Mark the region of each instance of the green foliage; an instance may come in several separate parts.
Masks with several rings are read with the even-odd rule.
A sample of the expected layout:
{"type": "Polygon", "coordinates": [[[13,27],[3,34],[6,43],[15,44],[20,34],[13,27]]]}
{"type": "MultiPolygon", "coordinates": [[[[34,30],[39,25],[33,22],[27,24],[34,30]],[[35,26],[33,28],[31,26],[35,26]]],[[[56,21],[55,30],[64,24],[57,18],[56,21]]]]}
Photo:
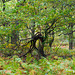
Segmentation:
{"type": "Polygon", "coordinates": [[[63,55],[61,56],[66,55],[67,56],[71,54],[71,51],[66,49],[63,49],[59,48],[57,52],[57,53],[59,56],[63,55]]]}
{"type": "MultiPolygon", "coordinates": [[[[46,74],[51,75],[49,74],[53,75],[57,74],[55,75],[62,74],[74,74],[75,72],[74,73],[75,69],[74,67],[75,67],[74,64],[75,66],[75,59],[73,56],[73,60],[64,59],[66,60],[62,59],[61,59],[55,60],[54,61],[54,58],[52,62],[52,57],[48,56],[47,58],[43,58],[38,61],[34,58],[34,60],[32,64],[30,63],[29,62],[29,61],[24,62],[26,63],[22,62],[23,61],[19,58],[17,57],[19,56],[13,56],[13,58],[9,59],[11,58],[0,58],[0,74],[7,74],[12,75],[10,74],[16,75],[14,74],[18,74],[22,75],[20,74],[33,75],[39,75],[37,74],[44,75],[46,74]],[[38,72],[39,70],[39,74],[38,72]]],[[[28,60],[30,58],[27,57],[26,59],[28,60]]]]}
{"type": "MultiPolygon", "coordinates": [[[[1,2],[0,5],[0,52],[7,55],[9,54],[11,55],[20,53],[19,54],[21,55],[22,53],[26,53],[30,47],[31,43],[29,43],[25,46],[22,46],[27,42],[31,40],[29,39],[22,41],[21,40],[21,39],[26,38],[32,38],[32,30],[36,31],[33,33],[35,34],[38,32],[40,32],[44,38],[45,42],[44,41],[45,46],[44,47],[44,52],[46,49],[46,53],[49,54],[49,53],[52,54],[46,57],[48,58],[43,58],[39,59],[39,58],[36,51],[33,51],[32,55],[27,53],[26,58],[23,59],[23,60],[17,56],[13,56],[12,58],[2,57],[0,57],[0,75],[36,75],[70,75],[74,75],[75,73],[75,60],[74,56],[75,54],[75,50],[72,51],[67,49],[61,48],[61,47],[60,43],[63,42],[62,45],[66,44],[62,41],[67,38],[69,38],[62,35],[61,37],[57,37],[58,33],[63,34],[65,33],[66,34],[70,32],[71,31],[71,27],[69,27],[69,24],[72,23],[74,24],[75,22],[75,0],[26,0],[24,4],[22,0],[19,2],[16,1],[18,0],[11,0],[10,2],[6,2],[5,5],[5,11],[2,11],[1,2]],[[51,33],[53,30],[55,34],[56,34],[54,43],[53,44],[54,48],[49,49],[48,42],[50,42],[52,38],[50,38],[51,33]],[[16,40],[16,44],[20,42],[20,44],[16,46],[15,44],[11,44],[11,37],[13,37],[17,35],[18,33],[19,39],[17,42],[16,40]],[[72,59],[68,56],[73,55],[73,59],[72,59]],[[67,59],[63,59],[63,56],[67,57],[67,59]],[[31,56],[34,55],[34,57],[31,56]],[[55,47],[58,46],[60,47],[55,47]],[[25,62],[22,61],[24,60],[25,62]],[[35,25],[34,23],[35,21],[35,25]],[[47,44],[46,42],[47,40],[47,44]],[[49,51],[50,49],[50,53],[49,51]],[[16,35],[13,35],[14,34],[16,35]]],[[[36,45],[39,46],[39,43],[37,39],[36,45]]],[[[74,31],[75,27],[75,25],[73,29],[74,31]]],[[[68,45],[67,42],[66,45],[68,45]]],[[[3,56],[5,56],[4,54],[3,56]]]]}

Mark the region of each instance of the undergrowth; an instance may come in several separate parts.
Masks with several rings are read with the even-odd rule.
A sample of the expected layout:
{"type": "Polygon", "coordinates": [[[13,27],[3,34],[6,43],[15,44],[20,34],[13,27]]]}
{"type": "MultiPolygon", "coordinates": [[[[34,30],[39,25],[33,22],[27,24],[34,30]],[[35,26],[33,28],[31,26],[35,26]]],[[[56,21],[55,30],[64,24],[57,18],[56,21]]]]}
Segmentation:
{"type": "Polygon", "coordinates": [[[29,54],[28,54],[24,62],[22,61],[25,59],[22,59],[17,56],[13,56],[12,58],[8,57],[0,57],[0,75],[74,75],[75,73],[75,59],[73,55],[72,59],[68,57],[67,59],[63,59],[62,57],[54,56],[50,55],[45,58],[42,57],[42,58],[38,60],[34,57],[33,57],[29,54]]]}

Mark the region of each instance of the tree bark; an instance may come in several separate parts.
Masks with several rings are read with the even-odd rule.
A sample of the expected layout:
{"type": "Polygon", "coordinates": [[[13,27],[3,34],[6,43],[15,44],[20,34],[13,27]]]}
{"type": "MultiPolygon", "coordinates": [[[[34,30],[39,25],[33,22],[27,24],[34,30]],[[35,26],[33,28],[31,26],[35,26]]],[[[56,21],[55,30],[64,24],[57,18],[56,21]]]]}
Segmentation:
{"type": "Polygon", "coordinates": [[[50,49],[54,40],[54,31],[52,31],[52,38],[51,38],[49,43],[50,49]]]}
{"type": "Polygon", "coordinates": [[[14,28],[11,34],[11,44],[19,45],[18,44],[17,42],[19,41],[19,32],[20,31],[16,30],[16,25],[17,27],[19,23],[18,22],[17,20],[15,23],[16,24],[15,29],[14,28]]]}
{"type": "Polygon", "coordinates": [[[42,41],[40,39],[39,41],[39,45],[38,50],[39,58],[41,58],[41,56],[46,57],[46,55],[44,53],[43,48],[44,50],[44,45],[42,41]]]}
{"type": "Polygon", "coordinates": [[[72,23],[69,24],[70,26],[71,31],[70,29],[71,34],[69,34],[69,50],[72,49],[73,49],[73,24],[72,23]]]}
{"type": "Polygon", "coordinates": [[[19,32],[18,32],[15,30],[13,30],[11,34],[11,44],[16,44],[17,46],[17,42],[19,39],[19,32]]]}

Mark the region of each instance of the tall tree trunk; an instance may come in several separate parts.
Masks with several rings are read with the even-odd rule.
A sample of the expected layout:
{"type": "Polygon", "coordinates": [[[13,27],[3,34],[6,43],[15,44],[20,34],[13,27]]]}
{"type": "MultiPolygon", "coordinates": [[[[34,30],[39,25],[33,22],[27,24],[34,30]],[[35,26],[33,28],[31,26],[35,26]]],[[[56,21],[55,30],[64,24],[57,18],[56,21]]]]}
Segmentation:
{"type": "MultiPolygon", "coordinates": [[[[3,4],[3,11],[5,11],[5,2],[10,1],[10,0],[5,1],[7,0],[2,0],[3,4]]],[[[9,43],[9,35],[7,35],[7,43],[9,43]]],[[[4,39],[2,42],[3,45],[4,41],[4,39]]],[[[2,25],[5,26],[5,23],[2,25]]]]}
{"type": "Polygon", "coordinates": [[[50,49],[54,40],[54,31],[52,31],[52,36],[51,34],[52,37],[49,42],[49,43],[50,49]]]}
{"type": "Polygon", "coordinates": [[[71,31],[70,29],[71,34],[70,32],[69,36],[69,49],[73,49],[73,24],[72,23],[69,24],[70,26],[71,31]]]}
{"type": "MultiPolygon", "coordinates": [[[[18,44],[17,42],[19,41],[19,31],[18,30],[14,29],[11,34],[11,44],[19,45],[18,44]]],[[[15,29],[16,27],[16,25],[17,27],[19,23],[18,22],[17,20],[16,22],[15,25],[16,23],[15,29]]]]}
{"type": "Polygon", "coordinates": [[[17,31],[15,30],[13,30],[11,36],[12,34],[11,39],[11,44],[16,44],[17,46],[17,42],[19,39],[19,35],[17,31]]]}
{"type": "MultiPolygon", "coordinates": [[[[12,31],[11,44],[14,44],[19,45],[17,43],[19,40],[19,31],[15,30],[12,31]]],[[[16,24],[15,29],[16,27],[17,25],[18,27],[19,22],[18,24],[18,21],[16,21],[16,24]]],[[[20,0],[17,0],[18,3],[20,0]]],[[[20,7],[19,5],[18,7],[20,7]]],[[[17,13],[18,15],[18,12],[17,13]]]]}

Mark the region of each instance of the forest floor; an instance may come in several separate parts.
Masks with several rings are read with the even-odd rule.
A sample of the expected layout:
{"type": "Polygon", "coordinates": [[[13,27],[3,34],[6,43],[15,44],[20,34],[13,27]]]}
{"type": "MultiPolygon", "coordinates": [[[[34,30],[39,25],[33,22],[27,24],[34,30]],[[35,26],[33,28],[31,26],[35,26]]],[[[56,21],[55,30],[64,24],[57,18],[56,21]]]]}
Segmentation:
{"type": "Polygon", "coordinates": [[[41,57],[41,59],[39,59],[38,53],[37,55],[33,55],[33,57],[31,54],[27,54],[26,57],[20,58],[17,56],[16,55],[11,58],[9,57],[5,57],[4,58],[3,53],[0,52],[0,75],[62,75],[60,74],[65,75],[74,75],[75,73],[75,58],[74,58],[75,56],[75,48],[73,49],[72,54],[74,54],[72,57],[64,57],[62,56],[67,56],[69,54],[70,56],[70,50],[68,50],[69,46],[64,44],[64,45],[59,46],[57,45],[53,45],[53,49],[54,49],[52,54],[50,53],[48,53],[46,58],[41,57]]]}

